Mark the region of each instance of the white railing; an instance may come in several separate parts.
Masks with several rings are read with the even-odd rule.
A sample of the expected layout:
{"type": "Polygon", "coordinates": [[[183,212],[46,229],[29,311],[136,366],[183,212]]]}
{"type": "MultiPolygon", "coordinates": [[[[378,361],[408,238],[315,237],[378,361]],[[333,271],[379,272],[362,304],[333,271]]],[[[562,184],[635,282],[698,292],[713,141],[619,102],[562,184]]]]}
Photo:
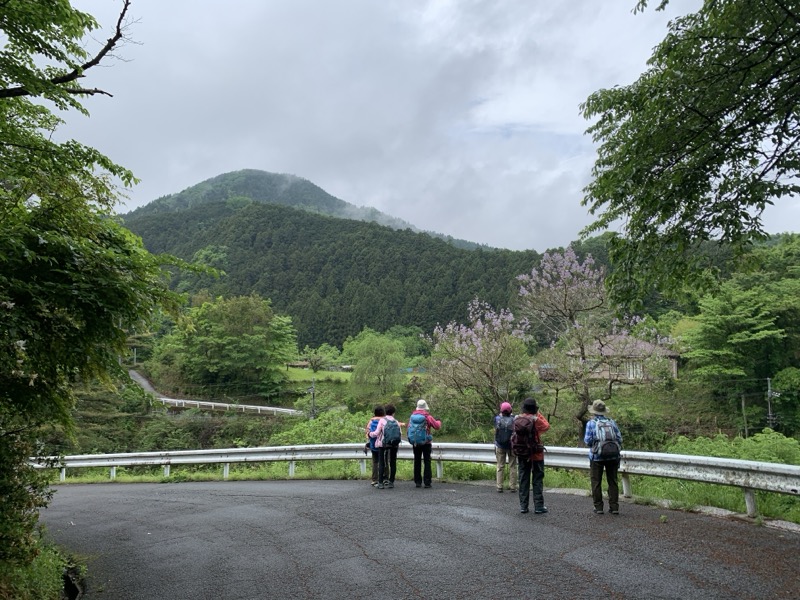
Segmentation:
{"type": "MultiPolygon", "coordinates": [[[[754,517],[757,513],[754,489],[800,496],[800,466],[722,458],[629,451],[623,451],[620,469],[625,497],[632,497],[630,475],[642,475],[672,478],[740,487],[743,491],[748,515],[754,517]]],[[[362,475],[366,474],[368,456],[364,452],[364,444],[343,444],[219,449],[183,451],[147,452],[119,454],[74,455],[38,462],[32,459],[32,464],[37,467],[53,467],[61,469],[60,480],[65,481],[67,468],[94,467],[110,467],[113,480],[118,466],[161,465],[165,476],[169,477],[171,465],[194,464],[223,464],[223,478],[228,479],[230,463],[288,462],[289,477],[294,477],[296,461],[310,460],[359,460],[362,475]]],[[[442,479],[444,462],[495,463],[494,444],[433,443],[432,460],[436,462],[437,477],[442,479]]],[[[545,462],[546,466],[589,470],[587,450],[579,448],[547,447],[545,462]]],[[[398,459],[409,460],[413,458],[411,446],[404,442],[398,452],[398,459]]]]}
{"type": "Polygon", "coordinates": [[[254,405],[221,403],[217,402],[183,399],[177,399],[165,397],[155,397],[154,400],[166,405],[178,408],[195,408],[203,410],[233,412],[252,413],[270,415],[286,415],[299,416],[303,414],[302,411],[292,409],[254,405]]]}
{"type": "Polygon", "coordinates": [[[179,399],[159,396],[149,380],[135,370],[129,370],[128,373],[132,380],[153,396],[153,400],[168,406],[179,408],[194,408],[203,410],[250,413],[255,414],[300,416],[304,412],[297,410],[284,408],[242,404],[235,404],[187,399],[179,399]]]}

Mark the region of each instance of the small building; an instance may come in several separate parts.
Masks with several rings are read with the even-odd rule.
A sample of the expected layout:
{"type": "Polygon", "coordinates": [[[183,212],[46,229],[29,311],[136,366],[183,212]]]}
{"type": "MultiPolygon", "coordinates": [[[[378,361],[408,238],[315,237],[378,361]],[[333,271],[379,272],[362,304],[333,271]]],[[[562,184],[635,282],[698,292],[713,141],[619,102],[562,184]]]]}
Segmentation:
{"type": "Polygon", "coordinates": [[[307,369],[310,365],[309,361],[303,360],[298,361],[294,361],[286,363],[287,368],[296,368],[307,369]]]}
{"type": "MultiPolygon", "coordinates": [[[[655,359],[663,360],[671,377],[677,378],[679,354],[667,347],[629,336],[620,336],[608,337],[603,343],[597,342],[590,348],[586,349],[586,362],[590,370],[588,377],[596,380],[632,382],[652,380],[652,375],[648,371],[648,364],[655,359]]],[[[562,376],[560,365],[543,363],[531,366],[536,370],[541,381],[557,381],[567,378],[562,376]]],[[[577,349],[567,353],[571,363],[567,370],[574,371],[581,371],[580,354],[577,349]]]]}
{"type": "MultiPolygon", "coordinates": [[[[594,362],[596,366],[592,369],[591,378],[595,379],[627,381],[644,381],[651,380],[652,376],[647,372],[647,363],[653,359],[661,359],[666,362],[667,370],[672,378],[677,378],[677,369],[679,354],[667,347],[629,336],[611,336],[603,343],[596,342],[593,347],[586,350],[587,360],[594,362]]],[[[573,351],[568,354],[576,361],[578,355],[577,351],[573,351]]]]}

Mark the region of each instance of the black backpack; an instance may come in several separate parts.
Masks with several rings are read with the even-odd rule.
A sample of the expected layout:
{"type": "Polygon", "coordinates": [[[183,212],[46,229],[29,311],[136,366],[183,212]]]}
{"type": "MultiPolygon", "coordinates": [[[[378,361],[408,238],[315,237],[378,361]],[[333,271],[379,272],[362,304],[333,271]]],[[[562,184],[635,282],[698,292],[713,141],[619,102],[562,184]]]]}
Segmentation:
{"type": "Polygon", "coordinates": [[[535,415],[523,414],[515,417],[513,425],[513,430],[511,438],[511,445],[512,453],[518,457],[530,458],[532,454],[543,451],[544,447],[541,443],[539,433],[535,427],[535,415]]]}
{"type": "Polygon", "coordinates": [[[401,439],[401,432],[400,427],[397,421],[393,419],[386,419],[383,430],[383,436],[382,447],[395,447],[399,446],[401,439]]]}
{"type": "Polygon", "coordinates": [[[500,415],[496,422],[495,431],[495,440],[499,448],[508,449],[511,441],[513,430],[514,417],[510,416],[500,415]]]}
{"type": "Polygon", "coordinates": [[[596,430],[594,440],[592,446],[592,454],[595,460],[604,461],[611,461],[620,459],[621,449],[619,442],[618,443],[612,420],[607,419],[598,419],[596,422],[596,430]]]}

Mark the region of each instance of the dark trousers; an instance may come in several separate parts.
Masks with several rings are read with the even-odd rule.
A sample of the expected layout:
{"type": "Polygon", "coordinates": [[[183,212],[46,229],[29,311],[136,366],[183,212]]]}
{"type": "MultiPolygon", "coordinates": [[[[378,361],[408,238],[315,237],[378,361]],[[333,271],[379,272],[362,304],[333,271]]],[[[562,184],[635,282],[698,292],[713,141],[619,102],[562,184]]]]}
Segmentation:
{"type": "Polygon", "coordinates": [[[431,463],[432,444],[413,445],[414,464],[413,468],[414,476],[414,483],[418,486],[423,483],[427,486],[431,485],[432,478],[431,463]],[[423,470],[424,463],[424,472],[423,470]]]}
{"type": "Polygon", "coordinates": [[[378,482],[379,469],[380,453],[377,449],[371,451],[372,463],[371,479],[373,483],[378,482]]]}
{"type": "Polygon", "coordinates": [[[395,480],[398,448],[397,446],[384,448],[380,448],[379,465],[379,476],[378,481],[383,483],[388,482],[394,483],[395,480]]]}
{"type": "Polygon", "coordinates": [[[603,498],[601,485],[602,481],[603,472],[605,469],[608,490],[609,508],[610,511],[619,511],[619,499],[618,472],[620,464],[620,460],[613,460],[611,461],[590,461],[590,467],[591,489],[594,507],[597,510],[603,510],[603,498]]]}
{"type": "Polygon", "coordinates": [[[529,506],[530,491],[532,486],[533,490],[534,509],[543,508],[544,506],[543,488],[544,470],[544,461],[534,461],[529,458],[518,457],[519,484],[518,491],[519,495],[520,507],[523,510],[527,510],[529,506]]]}

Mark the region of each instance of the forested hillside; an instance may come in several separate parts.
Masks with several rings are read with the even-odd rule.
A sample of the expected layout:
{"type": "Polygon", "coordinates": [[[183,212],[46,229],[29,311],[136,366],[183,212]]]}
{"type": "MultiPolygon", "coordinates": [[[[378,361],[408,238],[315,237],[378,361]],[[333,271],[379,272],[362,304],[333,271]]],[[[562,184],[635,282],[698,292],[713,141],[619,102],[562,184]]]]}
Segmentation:
{"type": "Polygon", "coordinates": [[[425,234],[404,230],[395,230],[372,223],[325,216],[281,205],[228,201],[197,204],[179,211],[137,211],[125,217],[125,226],[140,236],[150,252],[172,254],[181,258],[201,262],[224,271],[225,275],[218,279],[185,273],[177,274],[173,284],[178,290],[196,293],[206,290],[213,296],[245,295],[255,292],[271,300],[276,311],[292,316],[300,345],[338,344],[367,327],[383,331],[394,325],[416,325],[429,332],[438,323],[465,319],[468,303],[476,296],[496,306],[508,306],[515,293],[514,277],[530,270],[539,257],[535,251],[464,250],[425,234]]]}

